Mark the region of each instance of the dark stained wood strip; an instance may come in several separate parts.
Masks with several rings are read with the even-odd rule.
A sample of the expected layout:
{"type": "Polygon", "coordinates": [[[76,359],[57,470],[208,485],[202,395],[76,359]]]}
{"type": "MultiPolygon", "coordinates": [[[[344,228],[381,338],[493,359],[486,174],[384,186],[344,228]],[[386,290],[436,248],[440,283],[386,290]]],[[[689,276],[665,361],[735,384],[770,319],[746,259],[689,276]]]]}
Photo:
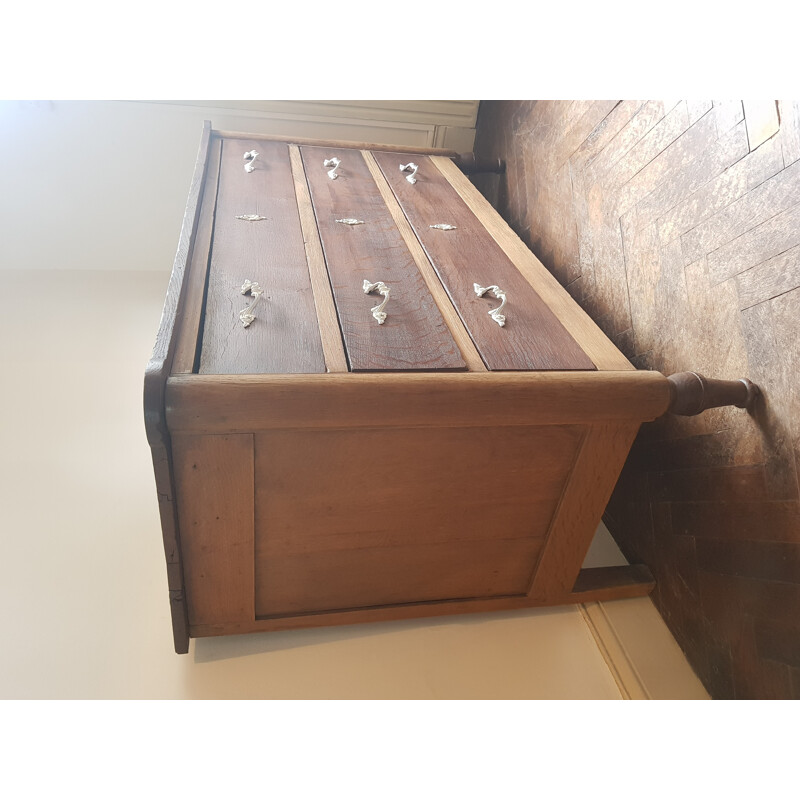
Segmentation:
{"type": "Polygon", "coordinates": [[[698,538],[709,537],[719,537],[721,529],[729,541],[798,542],[800,528],[800,504],[795,501],[773,501],[769,502],[735,501],[729,499],[718,502],[674,502],[671,507],[672,530],[676,534],[688,534],[698,538]]]}
{"type": "Polygon", "coordinates": [[[306,256],[287,144],[279,142],[225,139],[223,143],[220,175],[199,372],[206,374],[320,373],[326,370],[306,256]],[[254,309],[256,320],[246,329],[240,321],[238,313],[251,303],[251,295],[241,295],[241,288],[245,280],[256,281],[265,292],[254,309]],[[243,153],[254,149],[259,153],[251,173],[244,171],[243,153]],[[255,213],[268,219],[249,223],[235,217],[255,213]]]}
{"type": "Polygon", "coordinates": [[[351,371],[415,370],[466,370],[466,364],[386,206],[361,154],[349,149],[300,147],[351,371]],[[364,294],[364,280],[374,283],[381,281],[392,290],[385,309],[387,319],[379,325],[370,311],[384,300],[378,293],[364,294]],[[337,157],[341,163],[336,180],[329,179],[323,161],[337,157]],[[347,218],[361,220],[364,224],[351,225],[335,222],[347,218]]]}
{"type": "Polygon", "coordinates": [[[211,124],[205,120],[177,250],[167,290],[163,311],[152,354],[145,371],[143,398],[145,429],[151,451],[167,568],[167,577],[175,653],[186,654],[189,646],[189,625],[185,596],[172,456],[169,431],[165,417],[165,390],[177,343],[175,331],[179,305],[185,290],[184,279],[187,264],[190,260],[200,215],[200,198],[208,167],[211,124]]]}
{"type": "Polygon", "coordinates": [[[182,534],[182,549],[188,578],[186,590],[190,625],[252,620],[254,616],[253,554],[254,548],[254,451],[252,434],[180,436],[172,437],[178,510],[182,534]]]}
{"type": "Polygon", "coordinates": [[[555,315],[520,273],[431,161],[426,157],[415,160],[419,167],[416,184],[410,184],[399,170],[400,163],[408,163],[400,154],[374,153],[375,158],[467,328],[489,370],[590,370],[596,367],[566,330],[555,315]],[[505,310],[506,324],[501,328],[487,312],[501,303],[490,294],[479,299],[473,289],[474,282],[484,286],[497,285],[506,292],[508,300],[505,310]],[[429,226],[440,223],[455,225],[457,230],[434,230],[429,226]]]}
{"type": "Polygon", "coordinates": [[[771,581],[800,583],[800,543],[794,542],[733,541],[717,538],[710,538],[696,541],[698,567],[707,571],[771,581]]]}
{"type": "Polygon", "coordinates": [[[200,214],[185,282],[184,298],[180,324],[177,331],[177,344],[170,374],[190,374],[195,371],[201,339],[203,305],[211,248],[220,167],[221,141],[218,137],[212,136],[209,146],[209,161],[203,188],[200,214]]]}
{"type": "Polygon", "coordinates": [[[797,203],[797,184],[800,177],[800,161],[779,172],[729,205],[728,205],[696,227],[682,235],[681,239],[684,256],[684,264],[689,264],[731,241],[797,203]]]}

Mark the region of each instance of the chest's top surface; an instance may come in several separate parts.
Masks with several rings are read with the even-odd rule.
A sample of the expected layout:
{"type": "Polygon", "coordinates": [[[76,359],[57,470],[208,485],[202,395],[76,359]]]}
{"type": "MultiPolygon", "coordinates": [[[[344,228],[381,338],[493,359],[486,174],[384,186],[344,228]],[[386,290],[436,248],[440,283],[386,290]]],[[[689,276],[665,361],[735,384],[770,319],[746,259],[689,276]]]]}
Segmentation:
{"type": "Polygon", "coordinates": [[[182,310],[172,374],[238,375],[307,374],[333,372],[592,371],[599,369],[630,369],[630,365],[547,272],[508,228],[447,156],[222,135],[210,133],[189,259],[182,289],[182,310]]]}

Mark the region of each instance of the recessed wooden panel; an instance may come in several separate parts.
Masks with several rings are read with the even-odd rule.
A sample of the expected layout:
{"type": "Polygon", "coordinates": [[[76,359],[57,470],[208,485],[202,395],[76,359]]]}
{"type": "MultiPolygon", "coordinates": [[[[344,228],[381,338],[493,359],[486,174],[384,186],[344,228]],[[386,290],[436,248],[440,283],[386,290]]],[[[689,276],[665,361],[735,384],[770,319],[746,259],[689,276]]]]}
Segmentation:
{"type": "Polygon", "coordinates": [[[208,283],[199,372],[212,374],[317,373],[326,371],[287,144],[278,142],[225,139],[222,145],[221,167],[208,283]],[[245,279],[258,283],[265,292],[254,309],[256,320],[244,329],[238,313],[250,304],[252,296],[240,294],[245,279]],[[243,154],[254,149],[259,153],[252,172],[245,172],[243,154]],[[246,221],[236,217],[251,214],[267,217],[259,221],[246,221]]]}
{"type": "Polygon", "coordinates": [[[253,436],[246,434],[229,435],[174,435],[172,447],[189,620],[190,624],[208,624],[252,620],[254,615],[253,560],[253,436]]]}
{"type": "Polygon", "coordinates": [[[398,167],[409,160],[400,154],[375,152],[374,156],[466,326],[488,369],[493,370],[594,370],[595,366],[530,284],[526,280],[428,157],[422,156],[413,161],[418,165],[417,182],[412,185],[398,167]],[[472,286],[476,283],[483,287],[497,285],[506,293],[505,324],[502,328],[487,313],[501,304],[491,293],[478,298],[472,286]],[[436,224],[456,225],[456,230],[439,230],[429,227],[436,224]]]}
{"type": "Polygon", "coordinates": [[[354,371],[383,370],[464,370],[466,365],[377,187],[361,154],[350,150],[330,148],[302,147],[301,151],[350,367],[354,371]],[[391,294],[385,310],[387,319],[379,325],[370,311],[384,300],[378,293],[364,294],[363,280],[373,283],[381,281],[390,287],[391,294]],[[342,162],[336,180],[330,179],[323,161],[336,157],[342,162]],[[357,219],[364,224],[350,225],[339,223],[337,219],[357,219]]]}
{"type": "Polygon", "coordinates": [[[582,436],[582,426],[302,431],[271,431],[256,435],[256,614],[261,616],[441,599],[506,595],[525,592],[582,436]]]}

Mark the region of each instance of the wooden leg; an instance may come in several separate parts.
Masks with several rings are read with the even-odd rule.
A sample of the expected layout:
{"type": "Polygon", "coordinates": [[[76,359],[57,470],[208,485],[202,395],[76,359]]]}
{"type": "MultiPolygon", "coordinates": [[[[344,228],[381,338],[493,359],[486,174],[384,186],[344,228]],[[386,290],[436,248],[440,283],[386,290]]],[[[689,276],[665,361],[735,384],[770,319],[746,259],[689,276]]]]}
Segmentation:
{"type": "Polygon", "coordinates": [[[710,379],[693,372],[683,372],[667,377],[671,387],[671,401],[668,412],[673,414],[690,416],[699,414],[707,409],[731,405],[741,408],[751,409],[760,392],[759,387],[747,379],[733,380],[724,380],[710,379]]]}
{"type": "Polygon", "coordinates": [[[468,175],[478,173],[504,173],[506,168],[505,161],[499,158],[477,158],[473,152],[458,154],[454,160],[456,164],[463,173],[468,175]]]}

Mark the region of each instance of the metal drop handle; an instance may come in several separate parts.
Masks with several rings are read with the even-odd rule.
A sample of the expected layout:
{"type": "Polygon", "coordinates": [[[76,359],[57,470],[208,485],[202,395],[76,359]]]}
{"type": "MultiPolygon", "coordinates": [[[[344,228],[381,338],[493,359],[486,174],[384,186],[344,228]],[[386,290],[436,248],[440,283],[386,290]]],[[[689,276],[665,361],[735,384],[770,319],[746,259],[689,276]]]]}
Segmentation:
{"type": "Polygon", "coordinates": [[[387,318],[387,314],[383,311],[389,299],[391,289],[386,284],[381,281],[370,283],[366,278],[363,282],[363,290],[366,295],[376,290],[384,298],[383,302],[371,309],[372,314],[379,324],[383,324],[387,318]]]}
{"type": "Polygon", "coordinates": [[[340,166],[341,162],[337,157],[331,157],[333,158],[323,160],[323,167],[333,167],[327,172],[329,179],[335,180],[338,176],[337,170],[340,166]]]}
{"type": "Polygon", "coordinates": [[[246,172],[250,173],[254,171],[254,161],[259,155],[258,151],[252,150],[244,153],[243,157],[245,162],[244,168],[246,172]]]}
{"type": "Polygon", "coordinates": [[[405,172],[409,170],[412,170],[410,174],[406,176],[406,179],[409,183],[414,184],[417,182],[416,174],[419,168],[418,165],[412,162],[407,163],[409,164],[403,165],[401,164],[399,168],[401,172],[405,172]]]}
{"type": "Polygon", "coordinates": [[[241,295],[250,294],[253,298],[248,307],[242,310],[238,315],[243,327],[247,328],[256,319],[253,311],[256,305],[263,294],[263,291],[257,282],[252,282],[247,278],[241,288],[241,295]]]}
{"type": "Polygon", "coordinates": [[[500,327],[504,327],[506,318],[501,312],[505,306],[507,301],[505,292],[496,285],[492,285],[487,287],[482,287],[478,284],[474,282],[473,286],[475,292],[478,297],[482,297],[487,292],[492,292],[496,298],[502,301],[500,306],[487,312],[500,327]]]}

